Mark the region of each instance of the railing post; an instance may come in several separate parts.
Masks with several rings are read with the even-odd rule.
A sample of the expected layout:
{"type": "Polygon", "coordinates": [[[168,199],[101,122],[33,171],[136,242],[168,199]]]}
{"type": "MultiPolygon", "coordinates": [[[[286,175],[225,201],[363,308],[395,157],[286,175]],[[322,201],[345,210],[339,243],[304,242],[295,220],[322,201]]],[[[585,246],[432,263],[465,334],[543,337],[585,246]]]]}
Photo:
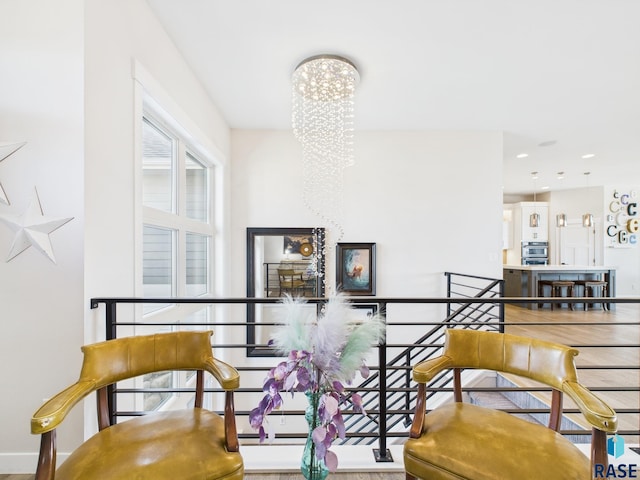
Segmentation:
{"type": "Polygon", "coordinates": [[[106,340],[109,340],[117,338],[116,326],[117,320],[117,306],[115,302],[111,301],[105,301],[105,336],[106,340]]]}
{"type": "MultiPolygon", "coordinates": [[[[387,447],[387,388],[386,384],[387,374],[386,343],[386,331],[385,336],[378,346],[379,358],[379,423],[379,449],[373,449],[374,457],[376,462],[394,462],[390,451],[387,447]]],[[[386,313],[386,302],[380,304],[381,311],[386,313]]]]}
{"type": "MultiPolygon", "coordinates": [[[[451,273],[449,272],[445,272],[446,279],[446,286],[447,298],[451,298],[451,273]]],[[[446,317],[449,318],[451,315],[451,303],[447,301],[446,305],[447,313],[446,317]]]]}
{"type": "MultiPolygon", "coordinates": [[[[106,333],[105,331],[106,340],[111,340],[117,338],[117,304],[112,301],[105,301],[105,323],[106,333]]],[[[110,424],[115,426],[116,418],[117,405],[115,388],[113,384],[107,386],[108,413],[110,424]]]]}
{"type": "MultiPolygon", "coordinates": [[[[504,334],[505,330],[505,304],[501,302],[499,305],[499,332],[504,334]]],[[[504,280],[499,281],[499,297],[504,299],[504,280]]]]}
{"type": "MultiPolygon", "coordinates": [[[[411,380],[411,369],[410,371],[411,363],[411,352],[407,350],[406,355],[406,364],[407,368],[405,371],[405,386],[406,390],[405,395],[405,410],[409,411],[411,407],[410,397],[411,391],[410,392],[411,380]]],[[[405,426],[408,427],[412,422],[411,417],[408,412],[405,416],[405,426]]]]}

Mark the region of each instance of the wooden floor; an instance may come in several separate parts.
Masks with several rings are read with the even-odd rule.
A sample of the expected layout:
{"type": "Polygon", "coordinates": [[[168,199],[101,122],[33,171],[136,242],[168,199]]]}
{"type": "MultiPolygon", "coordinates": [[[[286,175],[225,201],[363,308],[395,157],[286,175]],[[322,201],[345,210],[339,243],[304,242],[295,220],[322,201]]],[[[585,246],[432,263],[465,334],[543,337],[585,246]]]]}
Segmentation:
{"type": "MultiPolygon", "coordinates": [[[[405,480],[405,474],[393,472],[379,472],[365,473],[356,472],[352,473],[337,473],[331,474],[327,479],[334,480],[405,480]]],[[[299,480],[303,478],[300,473],[252,474],[244,474],[244,478],[250,480],[299,480]]],[[[35,475],[6,475],[0,474],[0,480],[35,480],[35,475]]]]}
{"type": "MultiPolygon", "coordinates": [[[[640,328],[637,323],[640,319],[640,304],[618,304],[615,311],[592,310],[586,311],[578,310],[572,311],[567,308],[551,311],[547,308],[542,310],[531,310],[516,306],[507,305],[505,309],[505,332],[524,335],[574,346],[581,352],[576,358],[576,366],[604,366],[624,365],[636,367],[640,365],[640,349],[629,345],[638,345],[640,341],[640,328]],[[626,322],[635,322],[636,325],[622,325],[626,322]]],[[[580,382],[590,388],[620,386],[639,388],[640,384],[640,376],[638,370],[626,369],[581,369],[579,373],[580,382]]],[[[614,409],[633,408],[637,409],[640,404],[640,392],[599,391],[595,393],[608,403],[614,409]]],[[[640,423],[640,414],[619,414],[619,430],[638,430],[640,423]]],[[[582,416],[570,416],[578,423],[585,426],[582,416]]],[[[638,435],[625,439],[634,444],[639,443],[638,435]]],[[[565,397],[565,404],[569,409],[573,404],[565,397]]]]}
{"type": "MultiPolygon", "coordinates": [[[[579,366],[608,365],[640,365],[640,349],[623,345],[640,343],[640,327],[636,325],[621,325],[625,322],[637,322],[640,318],[640,304],[618,304],[615,311],[590,310],[586,312],[579,310],[573,311],[566,309],[551,311],[547,309],[539,310],[530,310],[516,306],[507,305],[505,309],[506,332],[528,336],[576,346],[581,351],[575,362],[579,366]],[[607,347],[598,346],[604,344],[616,345],[607,347]]],[[[640,377],[637,370],[580,370],[580,381],[590,387],[623,386],[640,387],[640,377]]],[[[352,473],[336,473],[329,476],[330,480],[404,480],[404,473],[390,472],[354,472],[352,473]]],[[[640,392],[598,392],[599,396],[609,403],[614,408],[637,408],[640,403],[640,392]]],[[[281,473],[269,474],[247,473],[244,478],[251,480],[293,480],[302,478],[300,473],[281,473]]],[[[620,415],[620,429],[637,430],[640,423],[640,415],[635,414],[620,415]]],[[[0,474],[0,480],[34,480],[34,475],[0,474]]],[[[634,437],[630,443],[639,444],[638,437],[634,437]]]]}

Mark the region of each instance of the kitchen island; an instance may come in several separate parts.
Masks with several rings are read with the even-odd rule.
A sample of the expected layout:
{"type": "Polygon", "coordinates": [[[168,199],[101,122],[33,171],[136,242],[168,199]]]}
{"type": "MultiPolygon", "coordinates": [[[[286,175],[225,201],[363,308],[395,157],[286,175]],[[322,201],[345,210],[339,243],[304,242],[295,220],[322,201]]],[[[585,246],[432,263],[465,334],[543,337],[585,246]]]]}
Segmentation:
{"type": "MultiPolygon", "coordinates": [[[[503,278],[505,282],[504,297],[538,297],[538,281],[543,280],[605,280],[608,285],[608,297],[615,297],[616,293],[616,267],[608,266],[551,265],[503,265],[503,278]]],[[[538,309],[538,303],[520,304],[531,309],[538,309]]],[[[611,303],[610,310],[615,309],[615,303],[611,303]]]]}

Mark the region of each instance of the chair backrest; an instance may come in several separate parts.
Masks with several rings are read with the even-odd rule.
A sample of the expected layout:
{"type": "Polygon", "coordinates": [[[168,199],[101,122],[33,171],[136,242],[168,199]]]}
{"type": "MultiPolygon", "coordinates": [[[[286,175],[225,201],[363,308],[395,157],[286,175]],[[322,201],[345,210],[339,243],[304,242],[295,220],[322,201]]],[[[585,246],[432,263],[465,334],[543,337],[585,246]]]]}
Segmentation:
{"type": "Polygon", "coordinates": [[[96,389],[121,380],[153,372],[169,370],[201,370],[213,358],[210,340],[213,331],[189,331],[120,338],[90,345],[83,346],[84,359],[79,381],[91,381],[96,383],[96,389]]]}
{"type": "Polygon", "coordinates": [[[577,382],[577,373],[574,361],[574,357],[579,354],[578,350],[560,344],[514,335],[483,331],[455,329],[447,329],[446,334],[445,348],[443,354],[451,359],[455,368],[473,368],[494,370],[526,377],[546,384],[561,391],[563,382],[570,381],[577,382]]]}
{"type": "Polygon", "coordinates": [[[291,269],[278,269],[279,278],[281,286],[292,286],[296,282],[302,282],[302,272],[291,269]]]}

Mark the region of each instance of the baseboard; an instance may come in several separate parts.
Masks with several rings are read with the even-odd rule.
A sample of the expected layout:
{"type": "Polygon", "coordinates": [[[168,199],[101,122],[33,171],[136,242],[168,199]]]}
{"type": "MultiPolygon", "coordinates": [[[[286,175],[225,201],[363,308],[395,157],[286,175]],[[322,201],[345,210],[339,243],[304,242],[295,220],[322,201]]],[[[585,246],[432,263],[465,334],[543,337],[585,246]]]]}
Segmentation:
{"type": "MultiPolygon", "coordinates": [[[[0,474],[34,474],[35,472],[38,460],[38,453],[0,453],[0,474]]],[[[61,463],[68,457],[69,453],[57,453],[57,463],[61,463]]]]}
{"type": "MultiPolygon", "coordinates": [[[[299,472],[303,446],[299,445],[253,445],[249,446],[240,446],[246,473],[268,473],[299,472]]],[[[339,458],[338,472],[404,472],[403,445],[388,445],[393,461],[377,463],[374,457],[373,450],[378,445],[337,445],[331,448],[339,458]]]]}

